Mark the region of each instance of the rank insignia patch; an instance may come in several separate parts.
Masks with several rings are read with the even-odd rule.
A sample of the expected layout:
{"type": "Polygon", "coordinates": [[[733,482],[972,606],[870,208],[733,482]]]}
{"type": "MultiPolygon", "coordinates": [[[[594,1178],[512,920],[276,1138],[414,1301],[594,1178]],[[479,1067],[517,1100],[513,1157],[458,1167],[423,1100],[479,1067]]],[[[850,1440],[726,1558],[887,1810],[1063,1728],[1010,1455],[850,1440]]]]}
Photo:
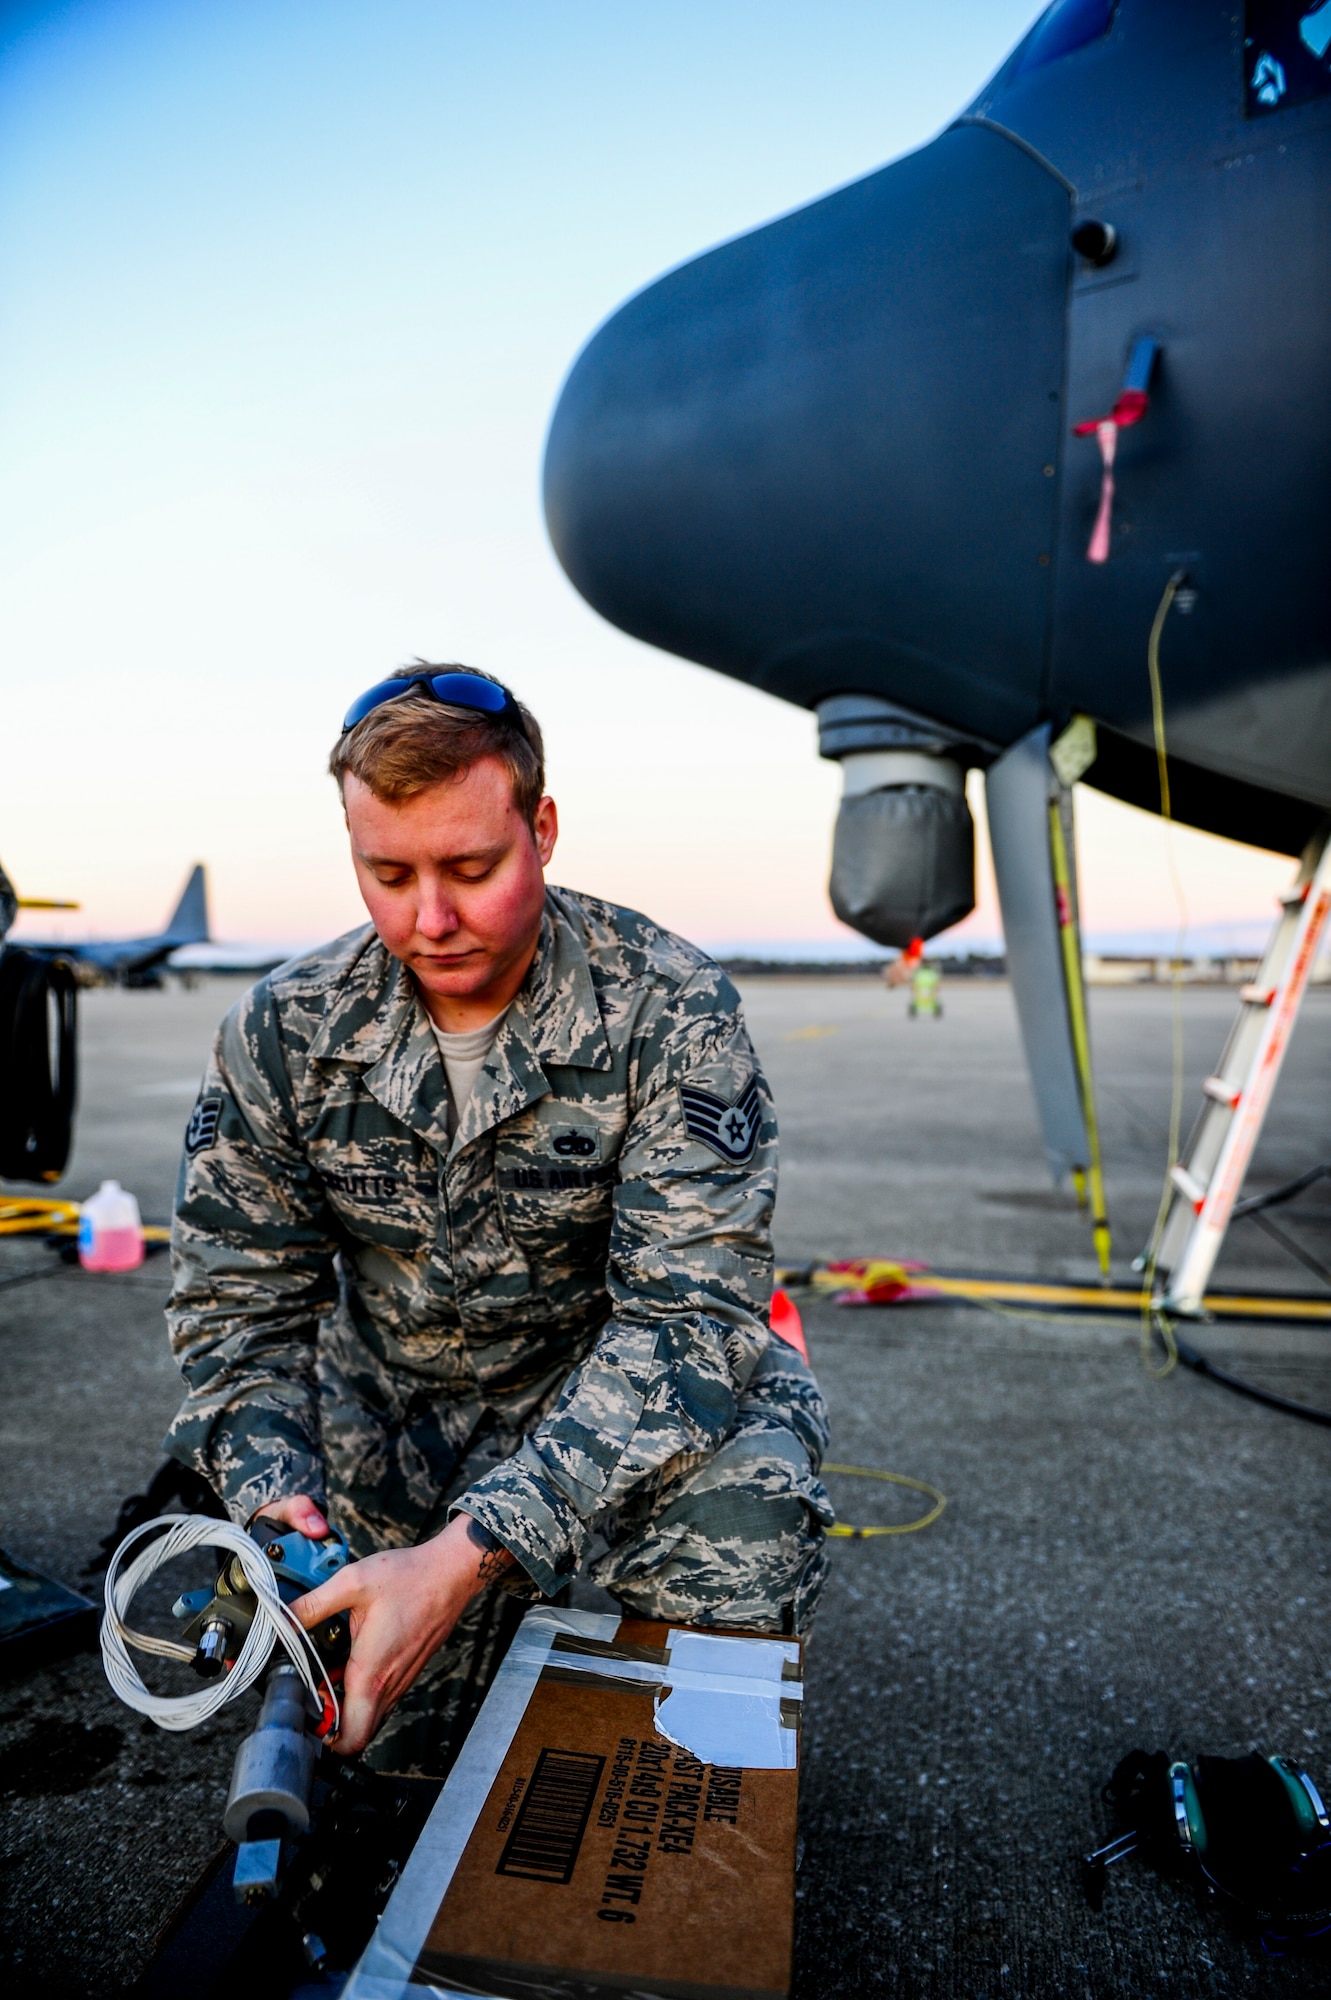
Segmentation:
{"type": "Polygon", "coordinates": [[[223,1099],[218,1094],[199,1097],[192,1111],[185,1135],[185,1151],[191,1158],[200,1151],[213,1147],[217,1137],[223,1099]]]}
{"type": "Polygon", "coordinates": [[[761,1118],[761,1101],[756,1075],[751,1077],[732,1105],[696,1086],[681,1082],[678,1090],[687,1132],[730,1163],[738,1164],[747,1160],[753,1152],[761,1118]]]}

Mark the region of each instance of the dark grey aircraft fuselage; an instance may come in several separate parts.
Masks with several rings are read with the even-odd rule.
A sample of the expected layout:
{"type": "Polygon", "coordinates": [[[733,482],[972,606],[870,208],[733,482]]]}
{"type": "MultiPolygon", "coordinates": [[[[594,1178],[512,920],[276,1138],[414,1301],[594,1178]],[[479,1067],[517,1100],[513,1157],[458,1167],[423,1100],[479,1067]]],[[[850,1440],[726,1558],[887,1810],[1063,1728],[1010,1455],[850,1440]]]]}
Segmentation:
{"type": "Polygon", "coordinates": [[[1331,268],[1331,7],[1207,0],[1066,0],[1050,9],[959,120],[924,149],[676,270],[625,304],[594,336],[573,367],[551,425],[545,468],[546,513],[556,552],[578,588],[603,615],[640,638],[811,708],[838,694],[873,695],[939,727],[967,762],[985,763],[1038,726],[1085,712],[1100,726],[1092,784],[1148,808],[1157,805],[1146,639],[1167,578],[1182,570],[1196,602],[1168,625],[1161,667],[1177,817],[1238,839],[1295,852],[1331,803],[1331,398],[1326,391],[1331,268]],[[1109,560],[1086,559],[1102,474],[1097,440],[1071,431],[1112,407],[1140,336],[1160,343],[1145,418],[1119,433],[1109,560]],[[1072,249],[1072,234],[1089,219],[1116,232],[1114,255],[1099,265],[1072,249]]]}

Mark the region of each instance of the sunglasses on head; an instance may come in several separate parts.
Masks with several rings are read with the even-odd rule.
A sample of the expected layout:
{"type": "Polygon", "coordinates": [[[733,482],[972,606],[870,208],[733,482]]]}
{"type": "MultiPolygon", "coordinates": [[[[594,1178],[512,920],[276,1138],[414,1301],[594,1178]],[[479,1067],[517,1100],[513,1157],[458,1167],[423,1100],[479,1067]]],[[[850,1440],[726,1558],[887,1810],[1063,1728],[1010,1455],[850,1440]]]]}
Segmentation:
{"type": "Polygon", "coordinates": [[[493,716],[507,714],[517,719],[517,706],[506,690],[482,676],[464,671],[442,672],[424,670],[408,675],[399,675],[377,683],[356,699],[346,713],[342,727],[345,733],[379,706],[417,688],[426,689],[442,702],[493,716]]]}

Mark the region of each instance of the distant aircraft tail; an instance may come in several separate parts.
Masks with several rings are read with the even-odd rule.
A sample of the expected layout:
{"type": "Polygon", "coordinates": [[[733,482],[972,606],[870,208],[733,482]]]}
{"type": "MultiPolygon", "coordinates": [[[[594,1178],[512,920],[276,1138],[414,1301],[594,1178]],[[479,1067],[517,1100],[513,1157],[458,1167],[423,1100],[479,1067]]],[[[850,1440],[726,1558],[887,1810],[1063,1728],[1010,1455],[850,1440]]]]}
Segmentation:
{"type": "Polygon", "coordinates": [[[195,864],[177,905],[166,925],[164,935],[170,937],[176,945],[210,942],[210,928],[207,902],[207,882],[204,864],[195,864]]]}

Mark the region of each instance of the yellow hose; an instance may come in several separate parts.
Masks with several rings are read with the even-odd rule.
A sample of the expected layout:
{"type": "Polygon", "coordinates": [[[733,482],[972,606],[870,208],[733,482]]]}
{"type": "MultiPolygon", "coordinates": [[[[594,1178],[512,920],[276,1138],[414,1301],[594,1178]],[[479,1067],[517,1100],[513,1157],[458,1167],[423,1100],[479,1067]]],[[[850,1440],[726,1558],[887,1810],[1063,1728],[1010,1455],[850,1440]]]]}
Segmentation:
{"type": "Polygon", "coordinates": [[[823,1465],[822,1470],[827,1473],[871,1479],[898,1484],[919,1492],[934,1501],[933,1507],[919,1518],[905,1524],[858,1527],[838,1522],[825,1531],[832,1537],[857,1539],[913,1533],[927,1527],[937,1520],[947,1505],[946,1497],[933,1486],[910,1477],[883,1470],[831,1463],[823,1465]]]}

